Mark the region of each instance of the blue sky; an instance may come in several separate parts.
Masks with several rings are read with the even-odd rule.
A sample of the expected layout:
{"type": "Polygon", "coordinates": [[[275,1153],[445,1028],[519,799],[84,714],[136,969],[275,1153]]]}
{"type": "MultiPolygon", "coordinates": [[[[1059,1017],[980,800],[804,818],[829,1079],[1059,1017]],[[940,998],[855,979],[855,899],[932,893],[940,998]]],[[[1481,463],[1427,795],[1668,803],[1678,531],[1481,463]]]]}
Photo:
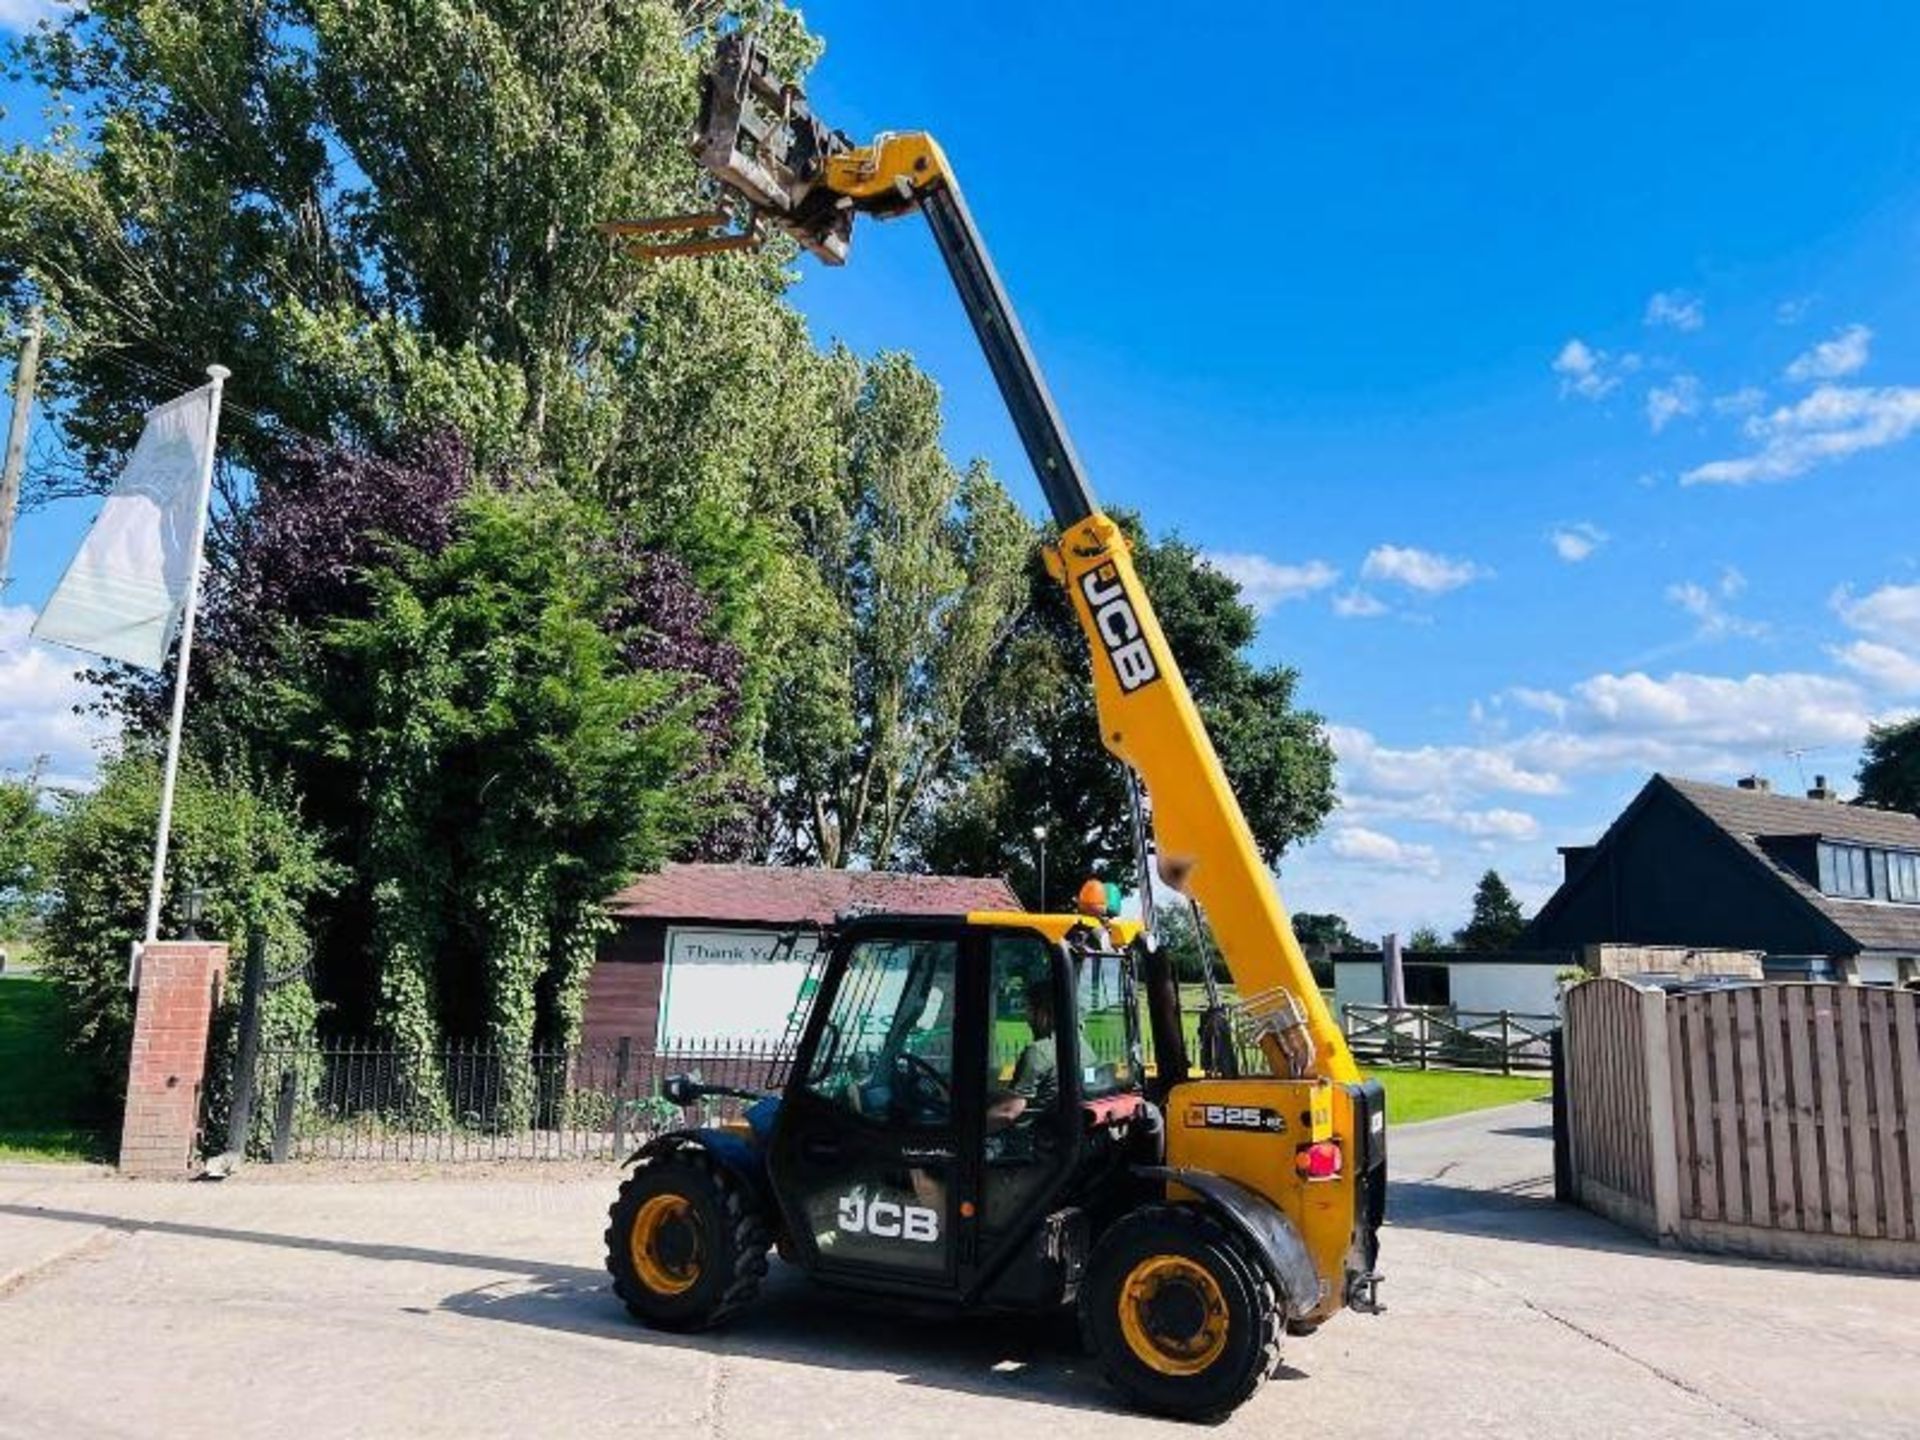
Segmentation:
{"type": "MultiPolygon", "coordinates": [[[[1335,727],[1344,803],[1323,836],[1282,867],[1291,905],[1346,913],[1363,931],[1460,922],[1477,873],[1495,864],[1532,906],[1552,888],[1559,845],[1590,840],[1653,769],[1719,780],[1757,769],[1788,789],[1822,772],[1849,786],[1865,724],[1920,705],[1920,484],[1920,94],[1911,81],[1920,10],[1894,6],[1636,5],[1280,5],[1239,8],[1232,24],[1179,24],[1163,6],[961,4],[914,9],[829,0],[806,7],[830,47],[812,85],[817,110],[855,134],[925,126],[948,148],[1100,494],[1213,552],[1266,606],[1259,653],[1300,667],[1304,698],[1335,727]]],[[[923,226],[866,226],[845,270],[807,266],[793,296],[823,339],[912,350],[946,388],[953,449],[986,455],[1036,514],[1040,499],[923,226]]],[[[46,664],[0,628],[0,765],[18,764],[48,740],[44,706],[7,698],[47,686],[46,664]]],[[[45,594],[83,517],[52,512],[23,520],[11,625],[45,594]]],[[[11,100],[13,134],[33,109],[11,100]]]]}

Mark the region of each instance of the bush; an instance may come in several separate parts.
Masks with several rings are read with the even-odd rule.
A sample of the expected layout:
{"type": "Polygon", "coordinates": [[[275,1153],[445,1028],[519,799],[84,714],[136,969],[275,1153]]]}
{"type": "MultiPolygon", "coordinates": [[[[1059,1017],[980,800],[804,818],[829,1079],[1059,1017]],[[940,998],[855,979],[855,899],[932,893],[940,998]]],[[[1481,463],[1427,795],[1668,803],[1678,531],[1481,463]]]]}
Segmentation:
{"type": "MultiPolygon", "coordinates": [[[[46,869],[53,898],[44,927],[41,968],[62,990],[72,1026],[71,1044],[92,1061],[101,1097],[117,1103],[123,1095],[134,998],[126,986],[131,945],[143,932],[161,777],[159,757],[136,749],[108,760],[95,791],[68,799],[54,819],[46,869]]],[[[244,948],[251,934],[263,932],[276,958],[305,953],[304,919],[309,902],[334,886],[337,877],[283,786],[220,773],[185,759],[177,782],[161,935],[179,935],[184,928],[183,899],[190,887],[205,891],[201,931],[233,946],[231,989],[237,987],[244,948]]],[[[274,991],[262,1027],[269,1042],[292,1043],[311,1038],[316,1006],[303,979],[274,991]]]]}
{"type": "Polygon", "coordinates": [[[18,939],[31,932],[38,918],[44,885],[44,858],[48,817],[41,803],[42,792],[36,773],[23,776],[0,775],[0,942],[18,939]]]}

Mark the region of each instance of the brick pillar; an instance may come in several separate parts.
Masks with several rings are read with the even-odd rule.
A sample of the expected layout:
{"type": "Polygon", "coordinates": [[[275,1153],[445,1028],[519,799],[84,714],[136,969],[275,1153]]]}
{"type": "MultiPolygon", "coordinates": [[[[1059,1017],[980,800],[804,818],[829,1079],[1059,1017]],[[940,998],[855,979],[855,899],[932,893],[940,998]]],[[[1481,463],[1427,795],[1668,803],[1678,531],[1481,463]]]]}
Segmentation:
{"type": "Polygon", "coordinates": [[[148,944],[142,951],[120,1159],[123,1174],[161,1178],[184,1178],[193,1172],[211,1018],[227,965],[228,946],[216,942],[173,941],[148,944]]]}

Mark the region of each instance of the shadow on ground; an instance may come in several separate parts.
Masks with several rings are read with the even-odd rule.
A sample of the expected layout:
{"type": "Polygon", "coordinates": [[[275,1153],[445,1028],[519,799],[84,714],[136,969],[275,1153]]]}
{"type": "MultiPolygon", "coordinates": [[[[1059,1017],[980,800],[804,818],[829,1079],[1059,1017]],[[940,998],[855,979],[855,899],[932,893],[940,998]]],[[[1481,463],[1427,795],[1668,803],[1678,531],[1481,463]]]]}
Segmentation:
{"type": "MultiPolygon", "coordinates": [[[[950,1316],[898,1308],[822,1292],[797,1271],[775,1260],[761,1299],[721,1331],[689,1336],[652,1331],[630,1318],[612,1292],[605,1271],[494,1255],[379,1242],[366,1242],[1,1203],[0,1214],[193,1239],[337,1254],[361,1260],[470,1268],[504,1277],[448,1295],[430,1310],[652,1348],[743,1355],[810,1366],[897,1374],[903,1383],[1082,1410],[1124,1413],[1126,1408],[1102,1380],[1096,1362],[1082,1352],[1071,1316],[950,1316]]],[[[1303,1378],[1305,1373],[1283,1365],[1278,1381],[1303,1378]]]]}

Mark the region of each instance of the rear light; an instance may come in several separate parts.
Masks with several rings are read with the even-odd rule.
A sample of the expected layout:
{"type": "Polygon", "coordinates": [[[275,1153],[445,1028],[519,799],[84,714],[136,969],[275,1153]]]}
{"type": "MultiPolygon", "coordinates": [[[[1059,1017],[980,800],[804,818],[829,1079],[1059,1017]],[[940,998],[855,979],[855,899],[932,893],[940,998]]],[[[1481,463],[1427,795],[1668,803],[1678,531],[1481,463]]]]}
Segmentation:
{"type": "Polygon", "coordinates": [[[1343,1155],[1338,1141],[1322,1141],[1300,1146],[1296,1152],[1296,1172],[1309,1182],[1328,1180],[1338,1177],[1343,1171],[1343,1155]]]}

